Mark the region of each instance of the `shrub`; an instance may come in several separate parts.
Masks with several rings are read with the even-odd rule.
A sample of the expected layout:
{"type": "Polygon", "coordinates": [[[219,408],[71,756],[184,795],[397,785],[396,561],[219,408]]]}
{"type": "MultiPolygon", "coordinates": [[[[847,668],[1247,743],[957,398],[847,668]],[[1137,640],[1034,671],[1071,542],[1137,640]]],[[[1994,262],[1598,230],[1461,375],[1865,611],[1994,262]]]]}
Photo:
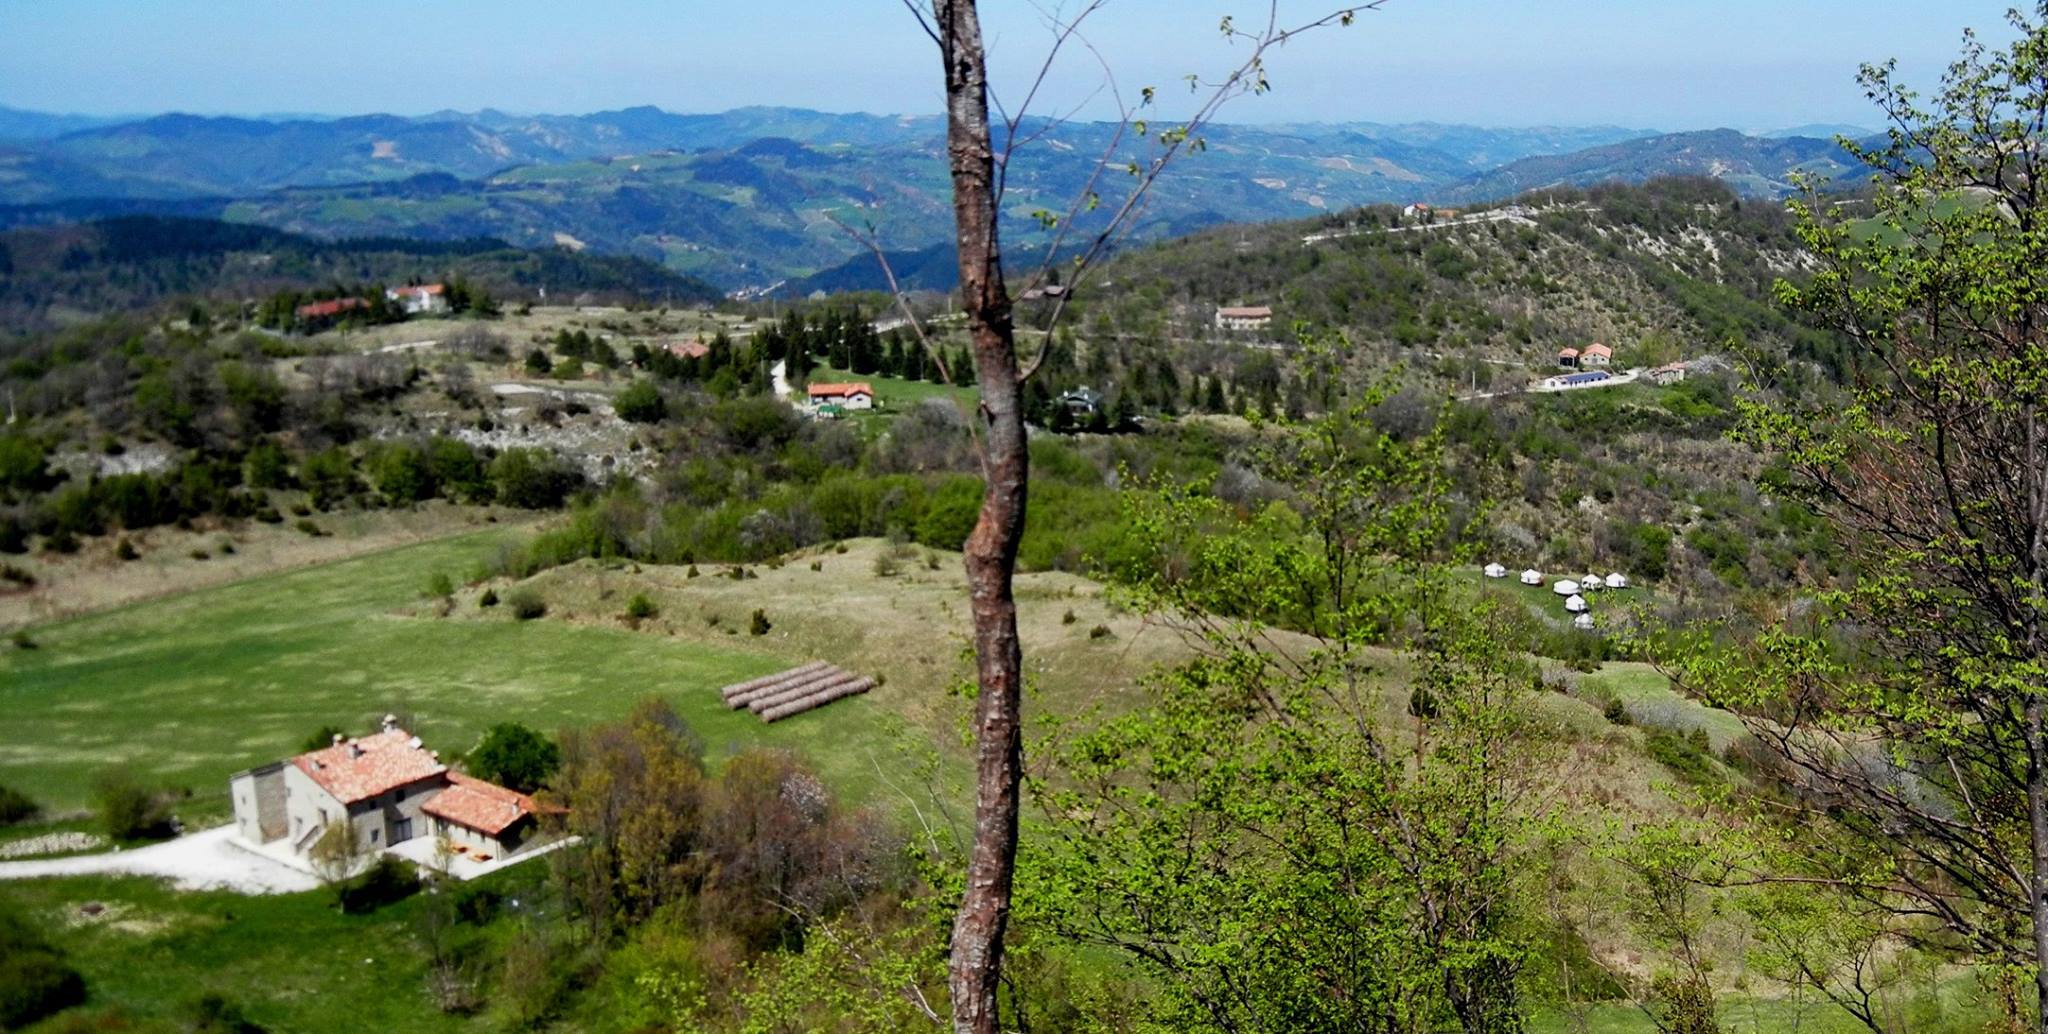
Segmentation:
{"type": "Polygon", "coordinates": [[[1076,623],[1078,619],[1076,613],[1071,609],[1067,609],[1062,616],[1062,625],[1071,625],[1076,623]]]}
{"type": "Polygon", "coordinates": [[[39,806],[25,795],[7,786],[0,785],[0,826],[12,825],[32,818],[40,812],[39,806]]]}
{"type": "Polygon", "coordinates": [[[326,724],[321,726],[305,740],[301,743],[300,752],[310,752],[331,746],[336,737],[345,736],[345,731],[337,726],[330,724],[326,724]]]}
{"type": "Polygon", "coordinates": [[[529,588],[522,588],[513,592],[507,599],[516,620],[525,621],[541,618],[547,612],[547,606],[543,598],[535,591],[529,588]]]}
{"type": "Polygon", "coordinates": [[[628,601],[625,613],[627,617],[635,621],[644,620],[656,616],[659,611],[657,606],[643,593],[637,593],[628,601]]]}
{"type": "Polygon", "coordinates": [[[770,621],[766,618],[764,610],[757,608],[752,613],[750,618],[749,633],[754,636],[763,636],[772,629],[770,621]]]}
{"type": "Polygon", "coordinates": [[[499,598],[494,588],[487,588],[477,601],[480,608],[488,608],[495,607],[499,602],[499,598]]]}
{"type": "Polygon", "coordinates": [[[140,553],[129,539],[124,536],[117,541],[115,549],[115,556],[122,561],[132,561],[139,558],[140,553]]]}
{"type": "Polygon", "coordinates": [[[1625,704],[1618,698],[1610,698],[1605,705],[1603,713],[1605,718],[1612,723],[1618,725],[1631,725],[1631,717],[1625,704]]]}
{"type": "Polygon", "coordinates": [[[13,631],[10,636],[10,641],[15,649],[24,651],[38,649],[38,644],[25,629],[13,631]]]}
{"type": "Polygon", "coordinates": [[[263,1034],[264,1028],[248,1020],[240,1005],[218,992],[204,992],[187,1007],[188,1024],[184,1029],[200,1034],[263,1034]]]}
{"type": "Polygon", "coordinates": [[[362,914],[406,898],[420,889],[421,881],[411,865],[387,856],[381,856],[368,870],[338,891],[338,897],[343,913],[362,914]]]}
{"type": "Polygon", "coordinates": [[[649,380],[641,379],[635,381],[619,394],[614,401],[615,412],[623,420],[638,423],[657,423],[666,416],[666,404],[658,388],[649,380]]]}
{"type": "Polygon", "coordinates": [[[309,518],[302,518],[294,523],[294,528],[300,532],[310,537],[321,537],[327,534],[318,524],[309,518]]]}
{"type": "Polygon", "coordinates": [[[559,766],[561,758],[559,747],[545,736],[520,723],[508,722],[493,725],[467,759],[474,775],[529,794],[543,785],[559,766]]]}
{"type": "Polygon", "coordinates": [[[442,598],[447,598],[453,595],[455,588],[452,578],[446,572],[436,572],[428,578],[425,589],[426,593],[429,597],[442,598]]]}
{"type": "Polygon", "coordinates": [[[37,580],[33,573],[21,567],[11,564],[0,565],[0,579],[14,584],[24,588],[31,588],[37,584],[37,580]]]}
{"type": "MultiPolygon", "coordinates": [[[[1691,735],[1682,735],[1663,729],[1650,731],[1645,743],[1645,749],[1649,756],[1670,770],[1683,781],[1698,784],[1712,781],[1715,775],[1709,754],[1699,747],[1691,735]]],[[[1705,739],[1704,731],[1696,730],[1701,741],[1705,739]]]]}
{"type": "Polygon", "coordinates": [[[93,796],[95,809],[106,835],[117,840],[167,836],[171,833],[171,815],[167,797],[142,785],[128,769],[117,768],[104,771],[96,780],[93,796]]]}
{"type": "Polygon", "coordinates": [[[43,547],[46,552],[65,554],[75,553],[79,547],[79,542],[75,535],[67,529],[60,529],[45,538],[43,547]]]}
{"type": "Polygon", "coordinates": [[[0,910],[0,1029],[16,1029],[83,1002],[86,997],[86,987],[83,979],[56,948],[47,943],[28,921],[11,910],[0,910]]]}
{"type": "Polygon", "coordinates": [[[1099,640],[1113,637],[1114,633],[1107,625],[1099,624],[1090,629],[1089,636],[1090,640],[1099,640]]]}

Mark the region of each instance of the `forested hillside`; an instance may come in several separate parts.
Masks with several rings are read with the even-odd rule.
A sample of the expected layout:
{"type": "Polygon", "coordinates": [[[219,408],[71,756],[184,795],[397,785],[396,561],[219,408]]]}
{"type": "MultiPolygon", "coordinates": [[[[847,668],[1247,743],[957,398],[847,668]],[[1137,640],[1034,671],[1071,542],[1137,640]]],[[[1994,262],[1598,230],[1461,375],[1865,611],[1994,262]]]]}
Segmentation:
{"type": "Polygon", "coordinates": [[[83,315],[144,310],[183,296],[217,302],[257,299],[282,288],[347,284],[420,282],[465,277],[502,294],[529,298],[542,287],[567,300],[586,294],[604,298],[666,298],[678,303],[715,301],[721,293],[706,284],[639,259],[580,253],[558,248],[518,249],[498,240],[475,238],[439,242],[392,238],[320,240],[258,226],[197,219],[132,216],[68,226],[0,232],[0,319],[16,332],[83,315]]]}

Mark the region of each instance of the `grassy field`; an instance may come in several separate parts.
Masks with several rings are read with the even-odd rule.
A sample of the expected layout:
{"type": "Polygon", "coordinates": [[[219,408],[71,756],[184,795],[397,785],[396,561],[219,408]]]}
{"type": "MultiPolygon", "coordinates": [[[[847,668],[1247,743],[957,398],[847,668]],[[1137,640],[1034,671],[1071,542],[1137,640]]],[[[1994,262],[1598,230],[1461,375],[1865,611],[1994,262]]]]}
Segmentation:
{"type": "Polygon", "coordinates": [[[548,730],[618,717],[638,698],[655,693],[670,699],[717,754],[756,742],[792,747],[813,755],[835,786],[865,787],[874,780],[872,757],[847,745],[868,743],[885,752],[900,736],[875,705],[856,699],[813,718],[764,726],[749,714],[728,712],[717,702],[716,686],[779,669],[800,658],[778,654],[774,641],[695,642],[598,623],[515,621],[501,607],[483,616],[441,620],[419,601],[424,580],[438,570],[462,580],[519,533],[494,529],[299,571],[271,575],[35,628],[36,649],[8,651],[0,660],[0,779],[59,811],[85,804],[93,776],[116,765],[196,792],[202,812],[210,800],[224,811],[226,775],[289,753],[324,722],[363,729],[388,710],[411,715],[417,732],[446,751],[466,750],[493,721],[520,720],[548,730]]]}
{"type": "MultiPolygon", "coordinates": [[[[871,374],[860,374],[821,365],[810,373],[809,382],[816,383],[857,381],[869,383],[875,390],[881,413],[906,410],[926,400],[935,398],[961,402],[971,402],[978,397],[978,389],[871,374]]],[[[956,370],[955,377],[963,375],[956,370]]]]}

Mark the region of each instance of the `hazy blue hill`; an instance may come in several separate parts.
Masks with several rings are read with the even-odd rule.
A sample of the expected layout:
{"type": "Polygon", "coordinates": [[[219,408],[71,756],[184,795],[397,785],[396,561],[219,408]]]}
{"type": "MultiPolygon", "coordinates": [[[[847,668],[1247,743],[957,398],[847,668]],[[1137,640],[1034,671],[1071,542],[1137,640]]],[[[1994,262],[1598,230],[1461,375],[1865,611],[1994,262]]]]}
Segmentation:
{"type": "Polygon", "coordinates": [[[1638,183],[1664,176],[1707,176],[1723,181],[1745,196],[1780,197],[1794,190],[1790,180],[1795,171],[1830,179],[1854,167],[1852,158],[1830,140],[1799,137],[1769,138],[1747,136],[1735,130],[1720,129],[1664,135],[1618,143],[1567,154],[1526,158],[1473,177],[1436,193],[1444,201],[1469,202],[1504,199],[1543,188],[1590,185],[1608,182],[1638,183]]]}
{"type": "Polygon", "coordinates": [[[36,141],[49,139],[65,134],[130,120],[118,117],[44,113],[0,106],[0,141],[9,142],[36,141]]]}

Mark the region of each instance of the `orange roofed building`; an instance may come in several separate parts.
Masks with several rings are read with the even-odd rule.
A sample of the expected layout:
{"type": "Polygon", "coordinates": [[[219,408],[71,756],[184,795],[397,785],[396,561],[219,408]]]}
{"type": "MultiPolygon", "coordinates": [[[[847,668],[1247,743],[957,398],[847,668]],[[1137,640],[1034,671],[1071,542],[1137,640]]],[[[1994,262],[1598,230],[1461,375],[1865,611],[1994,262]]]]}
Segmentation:
{"type": "Polygon", "coordinates": [[[283,841],[292,853],[304,857],[335,822],[353,824],[361,849],[372,854],[425,835],[446,835],[457,844],[480,855],[503,857],[521,846],[541,809],[529,796],[451,771],[422,741],[387,716],[381,732],[358,738],[335,737],[331,745],[233,775],[229,780],[237,830],[242,839],[257,846],[283,841]]]}
{"type": "Polygon", "coordinates": [[[808,386],[807,397],[813,405],[835,405],[847,410],[863,410],[873,408],[875,397],[871,385],[866,382],[845,383],[815,383],[808,386]]]}

